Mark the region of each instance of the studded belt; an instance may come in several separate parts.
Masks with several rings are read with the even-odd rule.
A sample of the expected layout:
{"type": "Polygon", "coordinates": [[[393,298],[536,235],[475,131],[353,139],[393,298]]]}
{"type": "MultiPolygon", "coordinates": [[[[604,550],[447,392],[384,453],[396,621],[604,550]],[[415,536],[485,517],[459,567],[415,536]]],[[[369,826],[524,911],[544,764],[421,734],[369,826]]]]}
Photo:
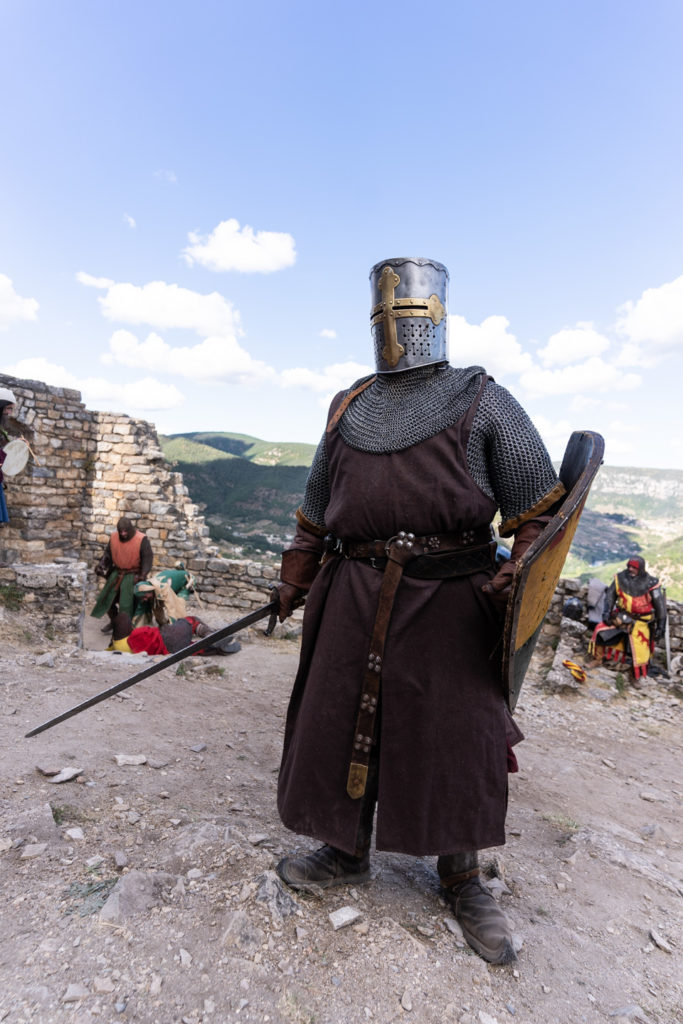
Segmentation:
{"type": "Polygon", "coordinates": [[[362,797],[365,791],[371,752],[376,726],[385,643],[394,602],[400,579],[404,573],[425,578],[445,578],[473,573],[492,567],[495,550],[490,528],[486,527],[457,534],[443,534],[419,537],[403,530],[387,541],[355,542],[337,541],[329,556],[335,554],[347,558],[368,559],[377,568],[383,568],[383,574],[357,717],[347,783],[347,792],[354,800],[362,797]]]}
{"type": "Polygon", "coordinates": [[[413,558],[421,556],[467,549],[490,542],[492,537],[490,525],[457,532],[417,536],[410,532],[402,531],[388,541],[382,540],[374,540],[366,542],[358,542],[351,540],[338,540],[332,549],[332,553],[338,553],[344,557],[354,559],[375,559],[387,556],[387,545],[394,543],[398,549],[404,548],[413,558]]]}

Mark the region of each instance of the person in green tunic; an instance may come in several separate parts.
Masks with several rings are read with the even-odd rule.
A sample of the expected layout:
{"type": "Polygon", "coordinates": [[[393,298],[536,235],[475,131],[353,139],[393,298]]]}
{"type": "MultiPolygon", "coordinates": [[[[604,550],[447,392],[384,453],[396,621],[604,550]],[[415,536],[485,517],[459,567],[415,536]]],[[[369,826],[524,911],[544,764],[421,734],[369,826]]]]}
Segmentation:
{"type": "Polygon", "coordinates": [[[149,539],[137,529],[129,518],[121,517],[118,521],[116,530],[112,532],[104,552],[95,570],[96,575],[104,577],[106,581],[91,612],[92,617],[101,618],[107,613],[110,621],[103,627],[102,632],[112,632],[113,621],[119,611],[127,613],[132,616],[134,611],[134,585],[148,576],[152,568],[153,554],[149,539]]]}

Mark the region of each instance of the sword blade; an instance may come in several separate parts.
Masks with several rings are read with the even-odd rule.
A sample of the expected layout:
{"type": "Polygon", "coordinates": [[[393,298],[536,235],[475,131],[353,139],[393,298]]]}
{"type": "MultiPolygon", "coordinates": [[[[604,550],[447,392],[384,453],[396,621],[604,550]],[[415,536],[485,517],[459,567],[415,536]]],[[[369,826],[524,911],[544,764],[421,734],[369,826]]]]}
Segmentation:
{"type": "Polygon", "coordinates": [[[144,669],[133,676],[101,692],[27,732],[25,738],[34,736],[78,714],[118,693],[190,656],[276,612],[278,605],[278,601],[272,601],[229,625],[222,628],[175,653],[167,656],[163,660],[144,669]]]}

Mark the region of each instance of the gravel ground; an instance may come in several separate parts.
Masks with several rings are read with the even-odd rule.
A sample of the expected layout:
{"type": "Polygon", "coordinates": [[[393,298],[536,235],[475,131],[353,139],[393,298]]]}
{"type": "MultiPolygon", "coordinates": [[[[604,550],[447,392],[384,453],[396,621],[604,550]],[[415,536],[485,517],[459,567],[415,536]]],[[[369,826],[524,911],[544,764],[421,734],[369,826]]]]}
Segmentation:
{"type": "Polygon", "coordinates": [[[298,641],[248,632],[241,653],[225,658],[193,658],[30,740],[26,730],[138,670],[140,657],[106,654],[97,623],[88,623],[85,649],[63,648],[34,632],[24,619],[0,608],[3,701],[0,716],[2,773],[0,841],[0,1021],[149,1024],[255,1022],[323,1024],[460,1022],[464,1024],[591,1024],[608,1020],[679,1024],[682,1018],[681,700],[661,683],[619,693],[609,672],[593,669],[577,692],[550,696],[540,686],[553,657],[547,646],[537,653],[516,715],[527,738],[517,749],[522,771],[511,778],[507,847],[486,852],[487,878],[513,924],[520,955],[515,967],[489,967],[464,945],[438,887],[434,860],[374,853],[371,882],[301,897],[283,889],[272,871],[282,853],[317,845],[286,832],[276,815],[275,792],[285,709],[297,662],[298,641]],[[346,908],[347,925],[335,928],[334,913],[346,908]]]}

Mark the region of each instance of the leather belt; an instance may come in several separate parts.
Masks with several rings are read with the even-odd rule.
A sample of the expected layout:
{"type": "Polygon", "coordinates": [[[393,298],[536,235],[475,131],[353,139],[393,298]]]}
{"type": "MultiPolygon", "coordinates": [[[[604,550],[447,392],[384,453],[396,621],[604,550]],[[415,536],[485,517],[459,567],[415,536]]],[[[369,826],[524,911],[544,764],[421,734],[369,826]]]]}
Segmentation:
{"type": "Polygon", "coordinates": [[[401,531],[388,541],[382,540],[375,540],[364,542],[357,542],[353,540],[337,540],[332,552],[347,558],[360,558],[375,559],[387,556],[387,546],[392,543],[396,543],[397,547],[407,549],[413,558],[418,556],[460,550],[491,542],[492,535],[490,525],[460,532],[416,536],[412,533],[401,531]]]}
{"type": "Polygon", "coordinates": [[[358,799],[364,795],[376,725],[385,643],[396,593],[403,573],[422,563],[429,563],[430,575],[423,571],[424,578],[444,578],[476,572],[493,566],[496,545],[491,540],[490,526],[457,534],[444,534],[419,537],[403,530],[387,541],[355,542],[338,541],[332,553],[349,558],[370,559],[373,564],[382,558],[384,569],[363,683],[353,740],[351,759],[347,781],[347,792],[351,798],[358,799]],[[452,560],[450,566],[443,562],[443,558],[452,560]]]}

